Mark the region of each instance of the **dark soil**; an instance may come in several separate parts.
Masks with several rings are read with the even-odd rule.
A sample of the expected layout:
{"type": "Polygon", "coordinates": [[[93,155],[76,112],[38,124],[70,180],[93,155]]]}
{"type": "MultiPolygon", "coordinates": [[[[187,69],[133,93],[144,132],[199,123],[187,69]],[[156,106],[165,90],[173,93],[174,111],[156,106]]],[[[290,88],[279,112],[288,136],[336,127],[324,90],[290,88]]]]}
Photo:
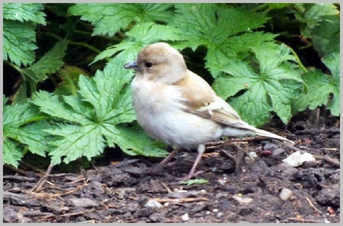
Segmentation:
{"type": "Polygon", "coordinates": [[[179,184],[177,178],[184,176],[189,172],[197,152],[180,151],[171,164],[157,175],[150,172],[155,163],[161,160],[136,157],[124,159],[105,166],[95,166],[90,170],[76,174],[68,173],[52,173],[41,187],[36,188],[41,175],[26,171],[6,174],[3,180],[3,222],[103,222],[212,222],[278,222],[282,223],[325,222],[336,223],[340,221],[340,143],[339,118],[326,116],[313,118],[312,114],[302,116],[311,120],[294,119],[285,133],[269,128],[265,129],[286,136],[296,142],[295,147],[315,155],[316,161],[305,163],[297,167],[292,167],[281,161],[297,150],[275,141],[256,139],[235,141],[214,147],[210,144],[198,168],[203,171],[197,177],[207,179],[207,183],[196,183],[192,185],[179,184]],[[255,159],[250,158],[238,149],[242,149],[246,153],[253,152],[258,155],[255,159]],[[280,199],[280,192],[290,191],[288,198],[280,199]]]}

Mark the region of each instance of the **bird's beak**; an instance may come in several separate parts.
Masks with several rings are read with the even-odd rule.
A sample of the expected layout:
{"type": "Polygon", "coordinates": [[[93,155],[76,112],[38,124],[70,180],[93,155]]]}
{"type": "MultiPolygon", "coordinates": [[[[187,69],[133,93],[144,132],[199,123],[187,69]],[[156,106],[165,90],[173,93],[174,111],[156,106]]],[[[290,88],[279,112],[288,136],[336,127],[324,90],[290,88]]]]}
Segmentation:
{"type": "Polygon", "coordinates": [[[133,62],[126,63],[124,66],[125,69],[133,69],[137,71],[139,69],[138,66],[137,61],[131,61],[133,62]]]}

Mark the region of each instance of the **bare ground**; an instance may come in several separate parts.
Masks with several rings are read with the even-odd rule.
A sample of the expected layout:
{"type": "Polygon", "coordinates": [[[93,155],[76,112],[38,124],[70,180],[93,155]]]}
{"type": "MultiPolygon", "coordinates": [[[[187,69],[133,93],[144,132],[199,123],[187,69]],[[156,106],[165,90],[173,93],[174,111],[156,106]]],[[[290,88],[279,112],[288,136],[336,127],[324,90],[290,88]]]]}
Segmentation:
{"type": "Polygon", "coordinates": [[[191,185],[179,184],[177,178],[185,175],[189,171],[196,156],[195,152],[180,151],[171,164],[158,174],[151,174],[151,169],[161,159],[151,159],[140,157],[127,157],[103,166],[96,166],[92,169],[78,173],[63,173],[53,172],[41,186],[36,188],[41,175],[34,172],[24,171],[8,171],[3,177],[3,222],[88,222],[92,223],[127,222],[259,222],[301,223],[306,222],[327,222],[336,223],[340,221],[340,143],[339,118],[327,116],[321,117],[312,113],[296,118],[289,126],[288,132],[281,133],[281,129],[274,131],[296,141],[295,147],[314,155],[316,161],[305,163],[295,168],[281,161],[297,150],[275,141],[254,139],[242,141],[230,141],[226,146],[210,144],[198,168],[203,171],[197,177],[206,179],[207,183],[196,183],[191,185]],[[245,153],[256,152],[257,158],[249,158],[245,153]]]}

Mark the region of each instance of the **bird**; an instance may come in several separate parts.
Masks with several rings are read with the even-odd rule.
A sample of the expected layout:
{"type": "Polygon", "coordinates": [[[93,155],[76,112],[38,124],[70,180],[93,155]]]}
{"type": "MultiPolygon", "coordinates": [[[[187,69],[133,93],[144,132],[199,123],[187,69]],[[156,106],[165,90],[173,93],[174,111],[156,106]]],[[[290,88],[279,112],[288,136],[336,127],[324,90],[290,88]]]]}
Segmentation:
{"type": "Polygon", "coordinates": [[[235,137],[256,135],[276,139],[293,144],[293,141],[286,138],[264,130],[255,127],[242,120],[234,108],[231,107],[225,100],[218,96],[209,84],[201,77],[188,69],[182,54],[166,42],[157,42],[146,46],[138,52],[137,59],[124,65],[124,69],[131,69],[135,70],[135,76],[131,82],[132,98],[132,104],[138,122],[150,137],[161,141],[175,148],[161,163],[165,163],[170,160],[177,150],[181,148],[192,150],[196,149],[198,153],[193,165],[187,176],[180,179],[182,181],[186,181],[192,178],[196,175],[196,169],[205,150],[205,144],[211,141],[217,140],[222,137],[235,137]]]}

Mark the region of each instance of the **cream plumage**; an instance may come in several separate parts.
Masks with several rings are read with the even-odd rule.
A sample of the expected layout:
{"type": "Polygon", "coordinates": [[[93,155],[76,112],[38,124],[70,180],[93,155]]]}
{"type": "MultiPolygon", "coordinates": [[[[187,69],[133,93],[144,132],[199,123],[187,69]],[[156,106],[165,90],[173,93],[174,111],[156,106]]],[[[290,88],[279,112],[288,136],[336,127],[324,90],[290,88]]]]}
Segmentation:
{"type": "Polygon", "coordinates": [[[182,55],[168,44],[160,42],[147,46],[139,52],[137,60],[126,64],[124,68],[136,70],[136,74],[131,84],[133,107],[139,123],[149,135],[170,145],[188,149],[198,148],[198,156],[191,170],[184,180],[190,179],[194,174],[197,166],[205,149],[205,143],[219,138],[222,136],[238,136],[259,135],[293,143],[292,141],[280,136],[254,127],[243,121],[234,109],[225,101],[217,95],[206,81],[194,73],[188,70],[182,55]]]}

